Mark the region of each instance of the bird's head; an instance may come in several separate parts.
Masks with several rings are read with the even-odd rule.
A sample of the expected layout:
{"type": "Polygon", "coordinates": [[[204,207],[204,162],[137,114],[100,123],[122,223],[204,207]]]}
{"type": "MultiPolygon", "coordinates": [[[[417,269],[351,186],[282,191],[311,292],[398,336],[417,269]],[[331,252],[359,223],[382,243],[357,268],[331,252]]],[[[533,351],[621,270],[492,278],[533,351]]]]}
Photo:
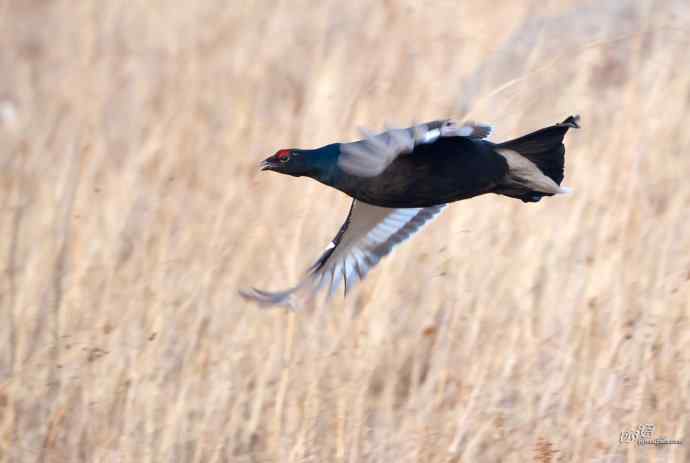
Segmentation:
{"type": "Polygon", "coordinates": [[[260,167],[261,171],[268,170],[297,177],[302,176],[306,176],[318,179],[327,174],[335,164],[338,151],[334,145],[312,150],[292,149],[281,149],[271,156],[262,161],[260,167]]]}
{"type": "Polygon", "coordinates": [[[273,155],[261,162],[261,171],[268,170],[273,171],[294,176],[299,176],[304,175],[305,165],[305,160],[303,155],[298,150],[292,149],[281,149],[273,155]]]}

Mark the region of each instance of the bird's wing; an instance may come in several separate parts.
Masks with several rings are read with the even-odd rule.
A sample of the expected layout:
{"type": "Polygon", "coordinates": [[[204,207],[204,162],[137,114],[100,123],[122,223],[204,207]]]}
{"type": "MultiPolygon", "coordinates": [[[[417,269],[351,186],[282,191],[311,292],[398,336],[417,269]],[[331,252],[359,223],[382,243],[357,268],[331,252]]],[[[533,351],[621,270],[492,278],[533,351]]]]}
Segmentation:
{"type": "Polygon", "coordinates": [[[332,296],[343,282],[346,294],[359,281],[363,280],[367,274],[383,257],[387,255],[398,245],[420,230],[426,224],[439,215],[446,205],[441,205],[424,208],[407,208],[395,209],[373,206],[353,199],[348,217],[337,234],[317,261],[308,269],[307,274],[298,285],[285,291],[271,292],[255,289],[239,291],[243,297],[267,305],[282,305],[294,308],[296,302],[293,295],[304,290],[308,298],[313,298],[323,287],[328,287],[328,296],[332,296]]]}
{"type": "Polygon", "coordinates": [[[441,128],[441,136],[459,136],[477,139],[484,139],[489,137],[493,131],[493,127],[487,124],[471,121],[467,121],[459,126],[451,120],[447,120],[441,128]]]}
{"type": "Polygon", "coordinates": [[[365,129],[360,129],[365,139],[354,142],[341,144],[341,154],[338,160],[338,166],[348,173],[360,177],[374,177],[379,175],[400,155],[412,152],[417,145],[433,143],[441,137],[453,137],[460,136],[479,139],[488,137],[492,131],[491,126],[470,122],[460,125],[451,120],[437,120],[405,128],[387,128],[383,133],[375,134],[365,129]]]}

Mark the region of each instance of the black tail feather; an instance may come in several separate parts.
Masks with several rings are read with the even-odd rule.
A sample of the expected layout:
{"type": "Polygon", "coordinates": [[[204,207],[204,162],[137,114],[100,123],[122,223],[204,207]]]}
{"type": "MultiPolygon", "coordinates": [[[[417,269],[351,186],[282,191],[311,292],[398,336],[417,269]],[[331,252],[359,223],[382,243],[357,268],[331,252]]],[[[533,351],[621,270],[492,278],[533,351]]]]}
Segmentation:
{"type": "MultiPolygon", "coordinates": [[[[514,151],[523,156],[536,165],[542,173],[549,177],[559,186],[564,179],[564,166],[565,148],[563,144],[563,139],[568,130],[572,128],[579,128],[579,116],[570,116],[562,122],[536,131],[515,139],[495,145],[497,150],[505,149],[514,151]]],[[[514,183],[501,185],[496,189],[496,193],[518,198],[526,202],[537,202],[544,196],[551,196],[552,194],[522,188],[514,183]]]]}
{"type": "Polygon", "coordinates": [[[544,128],[523,136],[497,145],[498,149],[508,149],[513,150],[524,156],[537,165],[541,171],[560,185],[564,176],[564,160],[565,148],[562,142],[565,135],[570,128],[579,128],[578,122],[580,116],[570,116],[560,123],[544,128]]]}

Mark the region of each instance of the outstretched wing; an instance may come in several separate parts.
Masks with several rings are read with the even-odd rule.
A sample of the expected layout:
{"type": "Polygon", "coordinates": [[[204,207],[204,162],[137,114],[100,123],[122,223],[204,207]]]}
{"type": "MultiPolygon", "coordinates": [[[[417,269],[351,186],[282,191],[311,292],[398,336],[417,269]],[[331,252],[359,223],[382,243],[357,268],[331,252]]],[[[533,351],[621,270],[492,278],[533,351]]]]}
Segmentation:
{"type": "Polygon", "coordinates": [[[354,142],[341,144],[341,154],[338,160],[339,167],[350,174],[361,177],[374,177],[379,175],[400,155],[412,152],[417,145],[433,143],[441,137],[451,137],[462,136],[472,138],[487,138],[493,129],[488,125],[469,122],[459,126],[453,120],[439,120],[399,129],[390,128],[379,134],[375,134],[365,129],[360,129],[365,139],[354,142]]]}
{"type": "Polygon", "coordinates": [[[294,295],[299,292],[305,292],[308,299],[314,296],[323,288],[328,286],[328,296],[332,296],[342,283],[346,293],[359,281],[363,280],[367,274],[383,257],[387,255],[398,245],[420,230],[426,224],[439,215],[446,205],[441,205],[424,208],[407,208],[395,209],[373,206],[353,199],[347,219],[337,234],[317,261],[309,268],[305,277],[297,286],[284,291],[270,292],[257,289],[241,290],[240,294],[246,298],[267,305],[280,305],[295,307],[294,295]]]}

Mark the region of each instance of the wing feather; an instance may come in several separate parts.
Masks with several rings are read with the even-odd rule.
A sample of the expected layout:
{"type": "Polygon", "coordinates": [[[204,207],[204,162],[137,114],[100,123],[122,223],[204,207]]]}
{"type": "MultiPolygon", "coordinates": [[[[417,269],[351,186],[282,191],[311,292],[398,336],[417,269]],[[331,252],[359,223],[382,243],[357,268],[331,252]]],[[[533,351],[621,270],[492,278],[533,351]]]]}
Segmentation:
{"type": "Polygon", "coordinates": [[[359,128],[364,138],[359,141],[341,144],[341,154],[338,160],[339,167],[349,174],[361,177],[374,177],[380,175],[398,156],[410,153],[420,144],[432,144],[442,137],[454,137],[461,136],[480,139],[488,137],[492,130],[491,126],[473,122],[468,122],[459,127],[453,120],[438,120],[416,125],[406,128],[388,128],[383,132],[376,134],[364,128],[359,128]]]}
{"type": "Polygon", "coordinates": [[[442,205],[424,208],[408,208],[394,209],[375,206],[353,200],[348,216],[336,236],[323,253],[308,270],[307,274],[299,284],[287,290],[272,292],[256,289],[239,291],[242,296],[265,305],[279,305],[294,307],[296,303],[294,296],[303,291],[308,299],[313,298],[326,286],[329,299],[343,283],[346,295],[359,282],[363,281],[367,274],[382,258],[391,253],[393,249],[416,233],[442,212],[446,205],[442,205]]]}

